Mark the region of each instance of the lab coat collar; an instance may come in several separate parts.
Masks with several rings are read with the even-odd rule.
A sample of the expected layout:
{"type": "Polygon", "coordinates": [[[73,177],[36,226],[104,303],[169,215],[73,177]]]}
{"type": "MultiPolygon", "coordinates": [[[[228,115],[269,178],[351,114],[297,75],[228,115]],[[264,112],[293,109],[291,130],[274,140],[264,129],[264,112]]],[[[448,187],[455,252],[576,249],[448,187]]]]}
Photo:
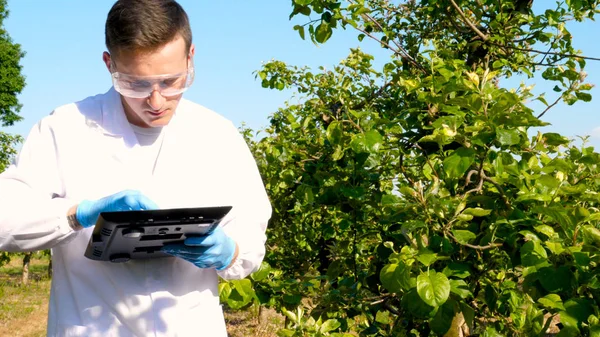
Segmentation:
{"type": "Polygon", "coordinates": [[[137,138],[134,133],[126,117],[120,95],[113,87],[111,87],[102,101],[102,118],[101,122],[102,131],[105,135],[122,138],[128,148],[132,148],[138,144],[137,138]]]}
{"type": "MultiPolygon", "coordinates": [[[[112,86],[104,95],[102,102],[102,106],[101,131],[106,135],[118,138],[123,138],[127,147],[135,147],[138,143],[134,131],[126,117],[120,95],[112,86]]],[[[176,110],[168,124],[163,128],[163,132],[176,122],[177,118],[177,112],[176,110]]],[[[180,110],[184,100],[182,97],[177,110],[180,110]]]]}

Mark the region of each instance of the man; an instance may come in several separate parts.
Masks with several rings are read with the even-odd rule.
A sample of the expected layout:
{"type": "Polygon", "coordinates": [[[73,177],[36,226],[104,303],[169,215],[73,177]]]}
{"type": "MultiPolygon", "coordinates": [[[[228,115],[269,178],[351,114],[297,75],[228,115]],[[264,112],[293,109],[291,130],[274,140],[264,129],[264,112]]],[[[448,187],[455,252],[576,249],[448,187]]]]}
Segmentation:
{"type": "Polygon", "coordinates": [[[102,56],[114,84],[109,91],[56,109],[33,127],[15,161],[0,177],[0,251],[30,251],[52,248],[53,276],[49,309],[48,336],[227,336],[218,296],[218,276],[228,280],[244,278],[259,267],[265,253],[266,227],[271,214],[271,207],[254,160],[237,128],[218,114],[182,98],[184,91],[192,84],[194,76],[193,59],[195,50],[187,15],[177,2],[170,0],[118,0],[111,9],[106,20],[106,51],[102,56]],[[100,212],[108,211],[211,206],[228,205],[233,207],[216,231],[207,236],[187,238],[184,243],[165,246],[164,250],[170,257],[117,263],[94,261],[83,256],[100,212]]]}

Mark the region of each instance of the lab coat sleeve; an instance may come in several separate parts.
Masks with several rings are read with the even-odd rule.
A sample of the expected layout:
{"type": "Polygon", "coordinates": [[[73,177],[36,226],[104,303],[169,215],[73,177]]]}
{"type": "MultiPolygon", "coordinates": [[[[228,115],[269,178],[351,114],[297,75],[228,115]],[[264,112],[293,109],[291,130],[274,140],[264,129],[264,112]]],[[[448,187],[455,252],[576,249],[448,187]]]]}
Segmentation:
{"type": "Polygon", "coordinates": [[[0,251],[18,252],[42,250],[50,248],[75,236],[76,232],[71,229],[66,218],[67,212],[74,203],[60,197],[64,194],[58,161],[59,152],[57,148],[54,135],[46,117],[40,121],[32,128],[16,158],[6,170],[0,174],[0,251]]]}
{"type": "Polygon", "coordinates": [[[224,279],[243,279],[259,268],[265,255],[266,233],[268,222],[271,216],[272,209],[255,161],[243,137],[232,124],[233,129],[231,140],[232,148],[228,157],[230,158],[225,169],[230,179],[231,192],[234,196],[235,204],[230,212],[222,222],[223,230],[237,243],[239,250],[238,257],[230,267],[218,272],[218,275],[224,279]]]}

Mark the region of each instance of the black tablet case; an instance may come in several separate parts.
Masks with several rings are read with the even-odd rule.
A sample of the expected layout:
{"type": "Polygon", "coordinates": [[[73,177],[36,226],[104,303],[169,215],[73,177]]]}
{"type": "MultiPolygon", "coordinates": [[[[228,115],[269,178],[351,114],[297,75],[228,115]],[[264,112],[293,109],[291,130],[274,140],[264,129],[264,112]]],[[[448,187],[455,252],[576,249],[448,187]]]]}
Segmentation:
{"type": "Polygon", "coordinates": [[[131,259],[145,259],[171,256],[160,251],[161,247],[168,243],[182,242],[189,236],[206,235],[216,228],[225,215],[231,210],[232,206],[219,206],[217,207],[187,208],[137,211],[107,212],[101,213],[96,224],[84,255],[91,260],[118,262],[125,262],[131,259]]]}

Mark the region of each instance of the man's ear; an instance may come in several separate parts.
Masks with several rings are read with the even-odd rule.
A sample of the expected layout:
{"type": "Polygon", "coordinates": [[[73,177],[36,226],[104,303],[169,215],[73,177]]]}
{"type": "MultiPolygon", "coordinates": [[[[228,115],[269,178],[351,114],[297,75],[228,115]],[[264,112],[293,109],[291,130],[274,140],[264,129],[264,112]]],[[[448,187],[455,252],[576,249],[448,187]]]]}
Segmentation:
{"type": "Polygon", "coordinates": [[[104,51],[102,56],[103,62],[104,62],[106,66],[108,71],[111,72],[111,56],[108,52],[104,51]]]}
{"type": "Polygon", "coordinates": [[[195,45],[192,43],[190,47],[190,50],[188,55],[189,61],[192,61],[193,56],[194,58],[195,52],[195,45]]]}

